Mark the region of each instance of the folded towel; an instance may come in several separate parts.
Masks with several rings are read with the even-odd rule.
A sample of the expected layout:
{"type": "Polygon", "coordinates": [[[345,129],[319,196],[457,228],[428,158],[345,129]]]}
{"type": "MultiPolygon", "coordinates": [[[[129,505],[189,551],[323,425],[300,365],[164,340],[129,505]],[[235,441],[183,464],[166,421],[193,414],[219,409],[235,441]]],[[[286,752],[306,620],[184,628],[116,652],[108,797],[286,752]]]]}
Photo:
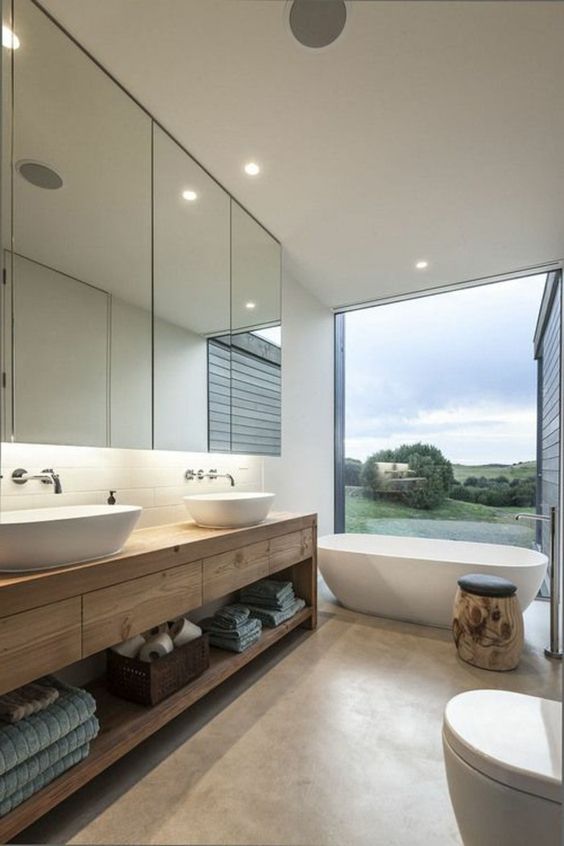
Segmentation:
{"type": "Polygon", "coordinates": [[[91,717],[85,722],[80,725],[64,737],[49,746],[34,756],[0,776],[0,802],[5,801],[18,790],[24,790],[27,784],[35,780],[43,773],[73,752],[91,741],[98,734],[99,724],[96,717],[91,717]]]}
{"type": "Polygon", "coordinates": [[[228,629],[238,628],[248,620],[249,616],[249,611],[246,606],[239,604],[234,604],[223,607],[215,613],[214,618],[216,626],[228,629]]]}
{"type": "Polygon", "coordinates": [[[243,639],[236,640],[225,638],[219,635],[210,635],[210,644],[215,647],[239,653],[241,653],[260,640],[261,632],[260,630],[254,634],[250,635],[243,639]]]}
{"type": "Polygon", "coordinates": [[[37,754],[71,732],[95,714],[96,703],[91,694],[84,690],[72,687],[50,677],[46,682],[59,689],[59,697],[48,709],[34,714],[14,724],[0,724],[0,776],[37,754]]]}
{"type": "Polygon", "coordinates": [[[215,616],[201,621],[200,625],[204,631],[208,632],[212,635],[234,642],[242,640],[252,635],[260,634],[262,626],[259,619],[249,619],[244,623],[240,625],[237,629],[225,629],[221,626],[217,626],[215,616]]]}
{"type": "Polygon", "coordinates": [[[56,688],[39,683],[32,683],[0,696],[0,721],[12,723],[17,722],[32,714],[49,707],[59,696],[59,692],[56,688]]]}
{"type": "Polygon", "coordinates": [[[284,610],[274,610],[256,606],[249,606],[252,619],[256,618],[260,620],[263,626],[274,628],[278,626],[282,623],[290,619],[299,611],[304,608],[306,603],[302,598],[296,598],[290,607],[284,610]]]}
{"type": "Polygon", "coordinates": [[[291,608],[296,598],[293,593],[282,601],[266,599],[257,596],[247,595],[245,597],[247,607],[256,606],[274,611],[284,611],[291,608]]]}
{"type": "Polygon", "coordinates": [[[281,601],[289,595],[293,595],[294,591],[292,582],[282,582],[271,579],[264,579],[242,589],[241,594],[241,601],[244,602],[243,597],[250,596],[268,600],[268,599],[281,601]]]}
{"type": "Polygon", "coordinates": [[[82,746],[76,749],[56,762],[41,773],[34,779],[28,782],[9,797],[0,803],[0,817],[2,817],[66,771],[77,764],[88,756],[90,750],[88,742],[82,746]]]}

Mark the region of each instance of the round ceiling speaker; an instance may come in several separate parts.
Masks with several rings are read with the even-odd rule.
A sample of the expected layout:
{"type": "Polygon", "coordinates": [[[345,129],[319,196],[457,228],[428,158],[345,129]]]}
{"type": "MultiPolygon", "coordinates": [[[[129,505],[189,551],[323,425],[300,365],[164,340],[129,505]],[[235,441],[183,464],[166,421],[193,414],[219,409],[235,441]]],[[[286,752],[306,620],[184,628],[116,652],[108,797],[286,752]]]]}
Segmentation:
{"type": "Polygon", "coordinates": [[[347,10],[344,0],[294,0],[290,8],[289,19],[290,28],[297,41],[308,48],[319,49],[327,46],[336,40],[342,32],[345,26],[347,17],[347,10]]]}
{"type": "Polygon", "coordinates": [[[31,160],[21,160],[15,164],[17,172],[27,181],[31,184],[37,187],[49,190],[55,190],[62,187],[63,181],[60,175],[54,170],[48,166],[39,162],[31,160]]]}

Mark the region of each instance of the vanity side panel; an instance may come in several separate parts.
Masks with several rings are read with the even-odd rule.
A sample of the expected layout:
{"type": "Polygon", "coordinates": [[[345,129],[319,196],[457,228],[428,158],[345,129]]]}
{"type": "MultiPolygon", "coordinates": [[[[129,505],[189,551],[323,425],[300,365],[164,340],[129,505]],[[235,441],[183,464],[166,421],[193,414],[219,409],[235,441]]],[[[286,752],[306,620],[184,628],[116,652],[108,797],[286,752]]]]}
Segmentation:
{"type": "Polygon", "coordinates": [[[86,594],[82,597],[83,609],[83,624],[82,657],[90,655],[142,632],[147,629],[185,613],[202,605],[202,561],[197,561],[86,594]]]}
{"type": "Polygon", "coordinates": [[[47,673],[55,671],[81,659],[81,597],[76,597],[0,619],[0,694],[10,691],[47,673]]]}
{"type": "Polygon", "coordinates": [[[205,558],[203,562],[203,599],[204,603],[223,596],[267,576],[269,572],[269,541],[264,541],[222,554],[205,558]]]}

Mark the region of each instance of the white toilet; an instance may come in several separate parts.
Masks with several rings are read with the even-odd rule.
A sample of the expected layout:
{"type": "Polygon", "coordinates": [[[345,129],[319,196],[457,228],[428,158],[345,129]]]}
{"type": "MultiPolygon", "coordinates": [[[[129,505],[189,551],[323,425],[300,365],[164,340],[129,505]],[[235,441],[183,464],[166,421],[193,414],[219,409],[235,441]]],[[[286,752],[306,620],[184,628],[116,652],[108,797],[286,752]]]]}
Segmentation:
{"type": "Polygon", "coordinates": [[[464,846],[558,846],[561,842],[562,780],[562,707],[560,703],[536,697],[506,691],[490,690],[474,690],[456,696],[446,705],[443,727],[443,745],[449,792],[464,846]]]}

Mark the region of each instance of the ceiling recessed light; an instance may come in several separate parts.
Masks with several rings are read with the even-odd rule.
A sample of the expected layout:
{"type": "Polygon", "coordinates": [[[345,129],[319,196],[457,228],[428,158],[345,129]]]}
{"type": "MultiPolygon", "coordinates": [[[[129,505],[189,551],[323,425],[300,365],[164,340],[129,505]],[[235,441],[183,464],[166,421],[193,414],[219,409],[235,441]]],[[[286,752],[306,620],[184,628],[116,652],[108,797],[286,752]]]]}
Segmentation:
{"type": "Polygon", "coordinates": [[[245,307],[250,310],[254,309],[256,307],[256,303],[251,301],[247,302],[245,307]]]}
{"type": "Polygon", "coordinates": [[[182,192],[182,197],[184,200],[192,202],[196,200],[198,196],[197,192],[191,189],[187,189],[182,192]]]}
{"type": "Polygon", "coordinates": [[[347,18],[347,8],[344,0],[298,0],[294,0],[290,7],[289,20],[290,29],[297,41],[308,48],[323,48],[334,42],[341,34],[345,26],[347,18]]]}
{"type": "Polygon", "coordinates": [[[417,261],[415,267],[418,269],[426,269],[428,266],[428,262],[424,260],[419,260],[421,261],[417,261]]]}
{"type": "Polygon", "coordinates": [[[21,159],[15,163],[15,168],[19,175],[32,185],[39,188],[50,190],[60,189],[63,185],[63,179],[54,169],[47,165],[37,161],[21,159]]]}
{"type": "Polygon", "coordinates": [[[252,162],[247,162],[244,166],[244,170],[247,175],[254,176],[258,175],[260,172],[260,166],[256,162],[250,161],[252,162]]]}
{"type": "Polygon", "coordinates": [[[12,31],[8,26],[2,25],[2,46],[9,49],[18,49],[20,45],[20,41],[18,37],[12,31]]]}

